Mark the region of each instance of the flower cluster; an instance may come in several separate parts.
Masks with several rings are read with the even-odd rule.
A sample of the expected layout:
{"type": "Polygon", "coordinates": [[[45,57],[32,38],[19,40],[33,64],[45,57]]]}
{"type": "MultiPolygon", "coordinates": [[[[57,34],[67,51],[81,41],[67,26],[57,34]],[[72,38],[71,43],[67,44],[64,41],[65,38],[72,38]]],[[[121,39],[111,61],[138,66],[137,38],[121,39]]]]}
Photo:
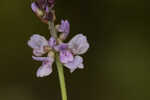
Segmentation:
{"type": "Polygon", "coordinates": [[[70,26],[68,21],[66,20],[62,20],[60,25],[57,25],[56,30],[61,33],[60,34],[59,38],[57,39],[51,36],[49,40],[46,40],[43,36],[36,34],[33,35],[28,42],[28,44],[33,50],[33,54],[36,56],[32,56],[33,59],[37,61],[42,61],[42,65],[37,71],[37,77],[41,77],[48,76],[52,71],[52,65],[54,61],[55,55],[55,53],[59,53],[59,58],[62,64],[64,64],[64,66],[70,69],[70,72],[73,72],[76,68],[82,69],[84,68],[83,63],[83,59],[80,55],[85,53],[88,50],[89,46],[89,42],[88,44],[87,39],[82,33],[78,34],[74,37],[67,43],[63,43],[63,41],[67,36],[69,34],[70,26]],[[45,54],[47,54],[47,57],[40,57],[45,54]]]}
{"type": "Polygon", "coordinates": [[[54,10],[51,9],[54,7],[54,0],[37,0],[31,4],[31,7],[33,11],[41,20],[43,22],[47,24],[50,23],[54,23],[52,24],[53,26],[49,28],[56,31],[53,34],[57,35],[55,36],[52,35],[53,30],[52,32],[51,30],[51,36],[48,41],[45,37],[44,37],[38,34],[35,34],[31,36],[29,41],[28,42],[28,46],[30,46],[33,50],[33,54],[32,58],[37,61],[41,61],[42,63],[42,64],[38,69],[36,75],[38,77],[42,77],[50,75],[52,72],[52,66],[55,60],[56,54],[58,54],[60,62],[72,72],[78,68],[81,69],[85,68],[84,67],[83,62],[83,58],[79,55],[86,53],[89,47],[89,44],[87,40],[86,36],[80,33],[75,36],[67,43],[62,42],[67,38],[67,37],[70,32],[70,23],[66,20],[62,20],[60,24],[54,26],[55,15],[54,10]],[[47,55],[45,58],[44,55],[47,55]],[[59,32],[59,37],[58,35],[59,32]]]}
{"type": "Polygon", "coordinates": [[[41,19],[41,21],[48,24],[48,20],[49,21],[55,20],[55,15],[54,10],[51,9],[54,7],[54,0],[38,0],[34,2],[31,4],[32,11],[41,19]]]}

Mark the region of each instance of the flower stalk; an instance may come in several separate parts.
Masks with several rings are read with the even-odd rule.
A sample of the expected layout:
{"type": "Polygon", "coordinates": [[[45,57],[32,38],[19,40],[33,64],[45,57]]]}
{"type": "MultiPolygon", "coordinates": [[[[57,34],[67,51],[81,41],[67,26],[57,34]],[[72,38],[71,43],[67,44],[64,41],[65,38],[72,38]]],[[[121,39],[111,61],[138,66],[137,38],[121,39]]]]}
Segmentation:
{"type": "Polygon", "coordinates": [[[77,69],[82,69],[84,68],[83,59],[81,55],[87,52],[88,49],[90,45],[89,44],[86,36],[81,33],[79,33],[72,38],[71,40],[66,43],[65,41],[70,32],[70,24],[68,20],[61,20],[61,23],[55,25],[54,22],[56,20],[55,11],[53,8],[55,4],[55,0],[35,0],[31,5],[32,10],[35,14],[43,23],[48,24],[48,28],[51,36],[50,36],[48,40],[45,37],[38,34],[36,34],[32,35],[28,41],[28,46],[32,48],[33,50],[33,57],[32,55],[33,60],[40,61],[42,62],[42,64],[38,69],[36,73],[36,76],[39,77],[44,77],[48,76],[53,72],[53,68],[52,67],[54,62],[56,61],[57,71],[58,69],[58,74],[60,85],[62,100],[67,100],[67,94],[65,81],[64,72],[63,68],[65,67],[69,69],[71,73],[75,71],[77,69]]]}
{"type": "Polygon", "coordinates": [[[67,96],[66,87],[64,74],[63,67],[59,59],[59,57],[60,56],[56,55],[56,62],[58,73],[60,84],[61,91],[62,99],[63,100],[67,100],[67,96]]]}
{"type": "Polygon", "coordinates": [[[56,30],[55,29],[54,22],[49,21],[48,23],[48,27],[50,31],[51,36],[54,36],[52,37],[57,38],[56,30]]]}
{"type": "MultiPolygon", "coordinates": [[[[63,68],[63,66],[60,61],[59,59],[59,55],[57,53],[56,56],[56,63],[58,74],[60,85],[61,92],[62,100],[67,100],[67,94],[65,80],[63,68]]],[[[51,36],[55,37],[56,39],[57,37],[57,36],[55,28],[54,23],[49,21],[49,23],[48,23],[51,36]]]]}

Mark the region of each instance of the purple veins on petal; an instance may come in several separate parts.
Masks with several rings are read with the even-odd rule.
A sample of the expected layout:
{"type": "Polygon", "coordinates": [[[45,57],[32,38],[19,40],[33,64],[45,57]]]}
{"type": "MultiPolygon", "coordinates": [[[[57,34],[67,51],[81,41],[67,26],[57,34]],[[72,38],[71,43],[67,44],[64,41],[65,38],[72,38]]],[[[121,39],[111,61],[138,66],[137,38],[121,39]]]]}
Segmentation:
{"type": "Polygon", "coordinates": [[[73,61],[63,64],[66,65],[64,66],[70,69],[70,72],[72,72],[76,70],[77,68],[82,69],[84,68],[83,62],[83,58],[80,56],[75,56],[73,61]]]}
{"type": "Polygon", "coordinates": [[[68,50],[64,50],[60,51],[60,61],[63,63],[67,63],[71,61],[73,61],[73,57],[72,53],[68,50]]]}
{"type": "Polygon", "coordinates": [[[69,47],[73,53],[74,54],[78,54],[76,55],[81,54],[82,54],[86,53],[89,47],[89,44],[87,40],[86,36],[85,36],[81,34],[78,34],[71,39],[73,40],[70,40],[68,44],[69,46],[69,47]]]}

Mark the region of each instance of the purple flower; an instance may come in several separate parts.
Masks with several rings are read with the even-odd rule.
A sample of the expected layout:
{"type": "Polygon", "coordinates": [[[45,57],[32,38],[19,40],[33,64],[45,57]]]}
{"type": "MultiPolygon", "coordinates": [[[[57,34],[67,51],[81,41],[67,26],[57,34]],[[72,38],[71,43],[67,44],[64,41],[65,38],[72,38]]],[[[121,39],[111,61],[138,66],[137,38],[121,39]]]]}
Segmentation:
{"type": "Polygon", "coordinates": [[[48,42],[43,36],[36,34],[32,36],[31,37],[29,41],[28,40],[28,44],[33,50],[33,54],[36,56],[32,56],[33,59],[37,61],[42,61],[42,64],[37,71],[36,77],[37,75],[37,77],[41,77],[48,76],[52,71],[52,65],[54,61],[54,53],[51,51],[52,47],[53,46],[57,43],[53,40],[55,40],[52,36],[48,42]],[[46,57],[34,57],[37,56],[41,56],[46,53],[47,53],[48,53],[48,56],[46,57]]]}
{"type": "Polygon", "coordinates": [[[52,71],[52,65],[54,61],[54,58],[50,56],[46,57],[37,57],[33,56],[32,58],[37,61],[42,61],[42,65],[38,68],[36,75],[38,77],[44,77],[50,75],[52,71]]]}
{"type": "MultiPolygon", "coordinates": [[[[71,39],[68,43],[64,43],[63,41],[67,36],[69,34],[70,28],[69,22],[66,20],[62,20],[61,23],[62,24],[56,27],[56,28],[58,32],[61,32],[61,34],[59,38],[50,37],[50,39],[48,40],[44,39],[46,38],[42,36],[37,34],[33,35],[28,42],[28,44],[33,50],[33,54],[36,56],[32,56],[33,59],[37,61],[42,61],[42,65],[38,68],[36,76],[38,77],[42,77],[50,75],[52,71],[52,65],[54,61],[55,54],[58,53],[59,55],[59,59],[62,64],[67,68],[71,70],[69,71],[72,72],[76,70],[77,68],[79,69],[83,69],[84,67],[83,62],[83,58],[79,55],[86,53],[89,47],[89,44],[86,37],[82,34],[78,34],[71,39]],[[47,57],[41,57],[45,54],[47,54],[47,57]],[[39,56],[41,56],[40,57],[36,57],[39,56]]],[[[35,12],[37,8],[37,7],[33,2],[32,8],[35,12]]],[[[48,9],[47,7],[46,9],[48,9]]]]}
{"type": "Polygon", "coordinates": [[[63,33],[60,35],[60,37],[62,40],[66,39],[66,38],[68,35],[70,31],[70,25],[68,21],[69,20],[62,20],[60,25],[57,26],[58,33],[59,32],[63,33]]]}
{"type": "Polygon", "coordinates": [[[70,31],[70,25],[68,21],[69,20],[62,20],[61,23],[58,28],[58,31],[63,33],[67,33],[67,35],[70,31]]]}
{"type": "Polygon", "coordinates": [[[43,36],[36,34],[32,36],[31,35],[30,41],[29,39],[28,44],[33,50],[34,55],[39,56],[40,56],[46,53],[47,52],[43,49],[48,46],[48,42],[43,36]]]}
{"type": "MultiPolygon", "coordinates": [[[[84,35],[80,34],[78,34],[74,37],[73,38],[73,39],[69,41],[68,46],[68,50],[72,52],[71,55],[72,53],[76,56],[72,59],[70,58],[68,57],[70,56],[63,57],[62,55],[62,57],[68,60],[65,62],[63,62],[66,67],[70,69],[70,72],[73,72],[75,69],[80,68],[80,69],[84,68],[83,61],[82,57],[77,55],[83,54],[87,51],[89,47],[89,42],[88,44],[87,39],[84,35]],[[71,59],[70,61],[67,59],[71,59]],[[69,58],[65,58],[67,57],[69,58]]],[[[61,55],[59,56],[61,57],[61,55]]]]}
{"type": "Polygon", "coordinates": [[[59,52],[59,55],[61,63],[63,63],[65,67],[69,68],[71,73],[72,72],[76,69],[79,68],[81,69],[84,68],[83,61],[82,57],[78,55],[84,54],[87,51],[89,47],[89,42],[88,44],[87,39],[84,35],[80,34],[78,34],[70,40],[69,43],[62,43],[58,45],[57,45],[54,47],[57,52],[59,52]]]}

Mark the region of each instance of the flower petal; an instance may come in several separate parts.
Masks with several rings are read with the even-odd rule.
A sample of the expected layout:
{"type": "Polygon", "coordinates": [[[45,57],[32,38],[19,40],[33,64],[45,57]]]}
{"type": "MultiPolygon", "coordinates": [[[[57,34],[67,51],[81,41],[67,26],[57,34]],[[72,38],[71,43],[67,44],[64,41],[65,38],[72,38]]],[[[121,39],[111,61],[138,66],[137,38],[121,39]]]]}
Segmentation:
{"type": "Polygon", "coordinates": [[[31,36],[30,41],[29,39],[28,44],[31,48],[36,49],[41,49],[41,47],[46,46],[48,45],[48,41],[45,39],[46,38],[42,36],[37,34],[33,34],[35,35],[31,36]]]}
{"type": "Polygon", "coordinates": [[[77,34],[76,36],[71,39],[73,40],[70,40],[68,44],[70,49],[71,49],[74,54],[85,54],[83,53],[87,52],[88,48],[89,48],[89,44],[87,40],[86,36],[85,36],[81,34],[77,34]]]}
{"type": "Polygon", "coordinates": [[[42,63],[43,61],[42,66],[41,65],[37,71],[36,75],[37,77],[41,77],[48,76],[50,73],[51,75],[52,69],[52,65],[54,61],[54,58],[49,56],[50,57],[38,57],[32,56],[33,59],[37,61],[42,61],[42,63]]]}
{"type": "Polygon", "coordinates": [[[54,57],[53,57],[49,55],[48,57],[38,57],[32,56],[33,59],[37,61],[42,61],[44,65],[45,64],[50,63],[52,64],[54,61],[54,57]]]}
{"type": "Polygon", "coordinates": [[[78,68],[83,69],[84,68],[83,63],[83,58],[80,56],[75,56],[73,61],[65,64],[64,63],[65,67],[66,67],[70,69],[70,72],[72,72],[78,68]]]}
{"type": "Polygon", "coordinates": [[[35,2],[34,1],[31,5],[31,7],[33,11],[34,12],[35,12],[39,9],[35,2]]]}
{"type": "Polygon", "coordinates": [[[50,64],[46,64],[44,65],[39,67],[39,69],[37,71],[36,76],[39,77],[44,77],[50,75],[52,72],[52,66],[48,65],[50,64]]]}
{"type": "Polygon", "coordinates": [[[34,1],[31,5],[32,10],[36,15],[40,17],[41,15],[42,17],[44,13],[43,12],[43,11],[39,9],[39,8],[35,2],[34,1]]]}
{"type": "Polygon", "coordinates": [[[73,61],[73,57],[72,53],[68,50],[62,50],[64,51],[60,51],[60,61],[63,63],[67,63],[71,61],[73,61]]]}
{"type": "Polygon", "coordinates": [[[45,53],[44,50],[34,49],[33,50],[33,54],[36,56],[41,56],[45,53]]]}
{"type": "Polygon", "coordinates": [[[33,59],[37,61],[46,61],[47,59],[47,61],[52,58],[46,57],[38,57],[32,56],[33,59]]]}
{"type": "Polygon", "coordinates": [[[36,34],[32,36],[31,37],[29,41],[28,40],[28,44],[32,49],[33,47],[33,53],[36,55],[41,55],[45,53],[44,48],[44,46],[48,46],[48,42],[43,36],[36,34]]]}

